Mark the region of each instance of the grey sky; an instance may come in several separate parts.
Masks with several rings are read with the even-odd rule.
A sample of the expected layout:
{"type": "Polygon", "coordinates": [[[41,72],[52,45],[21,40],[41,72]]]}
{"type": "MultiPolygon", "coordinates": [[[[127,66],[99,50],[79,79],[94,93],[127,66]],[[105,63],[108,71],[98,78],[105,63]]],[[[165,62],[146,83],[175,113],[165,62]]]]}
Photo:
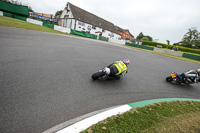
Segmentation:
{"type": "Polygon", "coordinates": [[[99,1],[93,0],[17,0],[32,7],[32,9],[36,12],[55,14],[55,12],[59,10],[63,10],[67,2],[69,2],[102,18],[113,23],[113,24],[125,29],[129,29],[132,34],[136,37],[142,31],[144,35],[148,35],[156,39],[160,39],[157,41],[166,44],[166,40],[170,40],[170,44],[181,41],[184,35],[189,29],[193,27],[197,27],[198,31],[200,26],[200,0],[117,0],[119,1],[113,0],[103,0],[99,1]]]}

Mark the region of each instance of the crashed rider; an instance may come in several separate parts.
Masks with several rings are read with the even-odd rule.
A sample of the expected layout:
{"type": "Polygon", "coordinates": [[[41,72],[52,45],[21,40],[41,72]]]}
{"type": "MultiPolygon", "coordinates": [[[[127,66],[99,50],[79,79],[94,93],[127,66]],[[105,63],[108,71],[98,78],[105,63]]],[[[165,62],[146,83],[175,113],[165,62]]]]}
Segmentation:
{"type": "Polygon", "coordinates": [[[125,75],[128,71],[128,67],[127,66],[129,65],[130,61],[129,59],[124,59],[123,61],[119,60],[121,61],[115,61],[115,63],[113,63],[106,67],[110,69],[110,73],[109,76],[112,77],[116,78],[118,81],[120,79],[120,75],[125,76],[125,75]]]}
{"type": "Polygon", "coordinates": [[[183,81],[185,81],[185,79],[190,80],[191,80],[196,83],[200,82],[200,69],[196,69],[198,70],[190,70],[186,72],[181,74],[180,76],[181,76],[183,81]]]}

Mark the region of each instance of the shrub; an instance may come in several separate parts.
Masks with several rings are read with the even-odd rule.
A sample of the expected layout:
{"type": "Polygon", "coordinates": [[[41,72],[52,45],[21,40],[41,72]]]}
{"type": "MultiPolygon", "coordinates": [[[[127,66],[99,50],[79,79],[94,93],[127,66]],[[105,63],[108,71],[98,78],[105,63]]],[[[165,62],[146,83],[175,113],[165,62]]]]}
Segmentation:
{"type": "MultiPolygon", "coordinates": [[[[155,42],[148,41],[144,41],[143,40],[142,45],[147,45],[157,47],[157,45],[161,45],[164,49],[165,48],[171,49],[172,45],[169,45],[155,42]]],[[[177,49],[184,52],[197,53],[195,54],[200,54],[200,49],[195,49],[178,46],[174,46],[179,48],[177,49]]]]}
{"type": "MultiPolygon", "coordinates": [[[[148,41],[142,41],[142,45],[147,45],[157,47],[157,45],[161,45],[163,49],[164,48],[169,48],[167,47],[171,45],[169,45],[160,43],[148,41]]],[[[170,46],[170,48],[171,48],[171,47],[170,46]]]]}
{"type": "Polygon", "coordinates": [[[178,50],[182,51],[187,52],[193,53],[200,54],[200,49],[195,49],[189,48],[178,46],[178,50]]]}

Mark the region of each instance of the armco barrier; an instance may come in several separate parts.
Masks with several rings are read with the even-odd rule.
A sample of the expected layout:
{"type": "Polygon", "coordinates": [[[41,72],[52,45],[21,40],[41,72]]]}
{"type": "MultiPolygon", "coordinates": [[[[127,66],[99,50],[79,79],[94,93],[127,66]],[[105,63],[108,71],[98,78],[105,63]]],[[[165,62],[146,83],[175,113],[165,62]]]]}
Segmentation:
{"type": "Polygon", "coordinates": [[[125,45],[139,48],[153,51],[154,49],[154,47],[144,45],[140,45],[131,43],[126,43],[125,45]]]}
{"type": "Polygon", "coordinates": [[[9,13],[3,12],[3,16],[5,16],[10,17],[18,19],[25,21],[26,21],[26,17],[24,17],[16,15],[9,13]]]}
{"type": "Polygon", "coordinates": [[[27,17],[27,22],[35,24],[42,26],[43,24],[43,22],[41,21],[36,20],[28,18],[27,17]]]}
{"type": "Polygon", "coordinates": [[[54,30],[56,30],[64,33],[68,33],[69,34],[71,30],[70,28],[61,27],[61,26],[54,25],[54,30]]]}
{"type": "Polygon", "coordinates": [[[200,55],[196,55],[187,53],[183,53],[183,57],[192,59],[196,60],[200,60],[200,55]]]}
{"type": "Polygon", "coordinates": [[[72,34],[85,37],[95,39],[97,39],[97,35],[95,35],[84,32],[73,30],[71,29],[70,35],[71,34],[72,34]]]}

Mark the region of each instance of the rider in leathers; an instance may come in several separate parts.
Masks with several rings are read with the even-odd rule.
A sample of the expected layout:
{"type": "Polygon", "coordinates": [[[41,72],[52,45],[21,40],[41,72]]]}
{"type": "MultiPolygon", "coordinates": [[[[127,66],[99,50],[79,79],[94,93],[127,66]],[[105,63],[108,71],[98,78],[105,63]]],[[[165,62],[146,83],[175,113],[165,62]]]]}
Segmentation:
{"type": "Polygon", "coordinates": [[[118,81],[120,79],[120,75],[125,76],[125,75],[128,71],[128,67],[127,66],[129,65],[130,61],[129,59],[124,59],[123,61],[119,60],[121,61],[116,61],[116,62],[111,64],[108,66],[106,67],[109,68],[110,68],[110,75],[109,76],[116,78],[118,81]]]}
{"type": "Polygon", "coordinates": [[[185,79],[190,80],[191,80],[196,83],[200,82],[200,69],[196,69],[198,70],[190,70],[186,72],[181,74],[180,76],[181,76],[183,81],[185,81],[185,79]]]}

